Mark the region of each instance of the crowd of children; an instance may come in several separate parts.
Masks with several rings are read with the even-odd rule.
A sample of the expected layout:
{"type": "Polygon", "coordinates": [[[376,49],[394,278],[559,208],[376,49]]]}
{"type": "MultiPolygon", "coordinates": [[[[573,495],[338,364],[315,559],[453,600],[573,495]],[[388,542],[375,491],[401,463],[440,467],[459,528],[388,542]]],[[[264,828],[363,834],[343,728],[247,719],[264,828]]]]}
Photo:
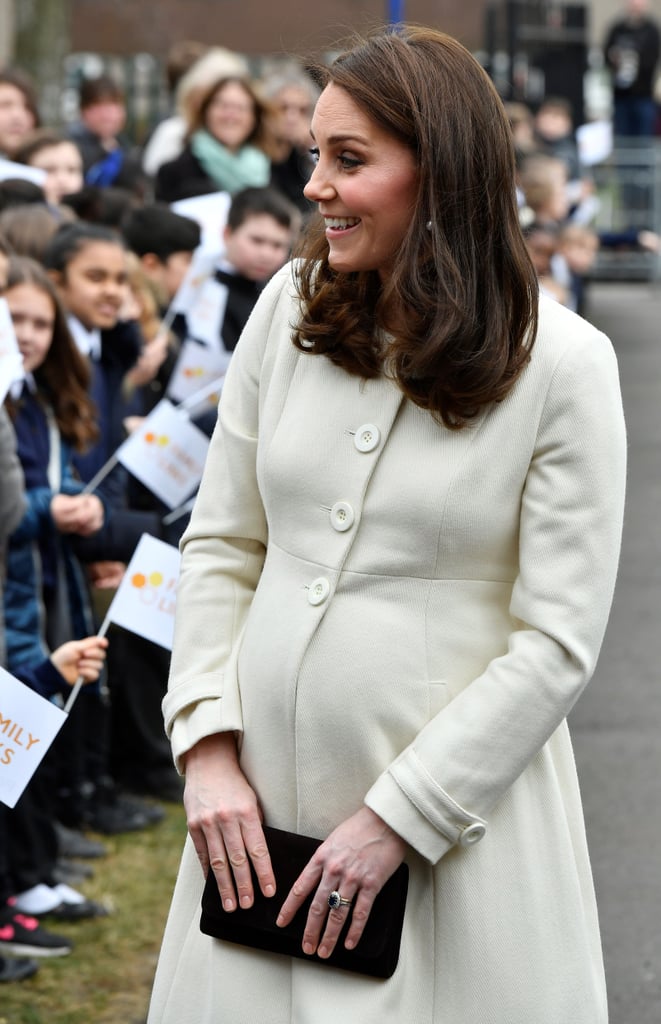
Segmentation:
{"type": "MultiPolygon", "coordinates": [[[[123,137],[124,111],[122,90],[106,75],[82,85],[80,119],[68,132],[40,126],[37,100],[29,80],[19,72],[0,73],[0,155],[17,170],[0,181],[0,289],[22,358],[23,376],[11,384],[0,407],[0,570],[4,610],[0,607],[0,665],[42,697],[68,709],[64,724],[13,809],[0,803],[0,981],[18,981],[35,974],[41,958],[70,954],[74,943],[56,932],[57,922],[104,916],[108,908],[86,897],[80,888],[93,871],[88,860],[106,854],[102,836],[148,828],[164,817],[163,801],[180,801],[182,792],[162,726],[161,703],[167,684],[169,651],[115,624],[98,636],[104,612],[143,533],[176,545],[187,520],[185,515],[168,522],[168,507],[119,463],[106,471],[120,445],[166,394],[184,345],[216,346],[227,362],[263,285],[289,257],[308,207],[302,195],[305,170],[300,123],[313,102],[314,86],[303,77],[283,79],[290,124],[277,133],[277,97],[261,100],[241,58],[191,43],[179,53],[178,79],[205,61],[205,85],[195,99],[199,117],[200,96],[253,97],[273,138],[279,138],[280,174],[270,174],[271,158],[263,151],[264,176],[255,184],[244,184],[240,172],[245,164],[224,134],[223,105],[216,97],[213,147],[200,120],[195,148],[208,170],[222,165],[232,183],[226,216],[217,226],[217,250],[205,264],[206,298],[215,291],[219,317],[215,336],[195,337],[195,318],[172,306],[202,245],[202,225],[154,198],[155,175],[123,137]],[[290,108],[299,103],[295,142],[290,108]],[[69,706],[66,697],[82,679],[69,706]]],[[[208,435],[213,430],[216,409],[208,406],[194,420],[208,435]]],[[[219,176],[209,172],[207,192],[221,191],[219,176]]],[[[188,143],[185,123],[179,142],[182,152],[188,143]]]]}
{"type": "Polygon", "coordinates": [[[661,238],[652,230],[631,229],[618,232],[602,232],[593,225],[598,207],[593,180],[588,169],[582,165],[574,128],[571,104],[565,98],[548,96],[535,112],[521,103],[507,104],[517,154],[520,215],[530,254],[538,274],[542,292],[584,315],[586,285],[601,247],[615,247],[655,252],[661,250],[661,238]]]}

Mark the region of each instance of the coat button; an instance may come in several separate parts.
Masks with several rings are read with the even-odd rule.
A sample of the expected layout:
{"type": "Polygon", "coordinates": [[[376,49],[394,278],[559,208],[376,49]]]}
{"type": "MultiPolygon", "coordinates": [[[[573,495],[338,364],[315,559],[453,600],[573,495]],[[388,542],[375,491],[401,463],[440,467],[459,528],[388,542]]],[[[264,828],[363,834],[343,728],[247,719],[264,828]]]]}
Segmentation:
{"type": "Polygon", "coordinates": [[[484,836],[486,832],[486,829],[484,825],[479,823],[474,823],[464,828],[461,833],[459,840],[459,846],[466,847],[472,845],[480,841],[484,836]]]}
{"type": "Polygon", "coordinates": [[[308,600],[310,604],[314,606],[322,604],[326,600],[330,593],[330,583],[326,578],[320,577],[312,582],[308,589],[308,600]]]}
{"type": "Polygon", "coordinates": [[[330,512],[330,519],[332,527],[339,532],[344,532],[350,529],[354,523],[355,517],[354,511],[349,503],[343,501],[339,501],[334,504],[330,512]]]}
{"type": "Polygon", "coordinates": [[[375,425],[368,423],[359,427],[354,436],[354,444],[357,450],[364,453],[370,452],[376,448],[380,441],[380,431],[375,425]]]}

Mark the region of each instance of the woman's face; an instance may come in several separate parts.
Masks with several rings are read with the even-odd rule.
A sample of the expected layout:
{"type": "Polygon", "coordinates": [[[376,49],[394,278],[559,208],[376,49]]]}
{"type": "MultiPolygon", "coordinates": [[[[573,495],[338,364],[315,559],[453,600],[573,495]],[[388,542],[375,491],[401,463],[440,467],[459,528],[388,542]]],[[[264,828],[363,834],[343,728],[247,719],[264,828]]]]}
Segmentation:
{"type": "Polygon", "coordinates": [[[23,283],[8,289],[5,295],[8,305],[18,345],[23,361],[25,372],[34,372],[44,361],[50,348],[55,319],[55,307],[50,296],[35,284],[23,283]]]}
{"type": "Polygon", "coordinates": [[[205,127],[215,138],[233,152],[244,145],[255,129],[257,121],[254,101],[251,95],[240,83],[231,81],[222,85],[214,94],[207,108],[205,116],[205,127]]]}
{"type": "Polygon", "coordinates": [[[369,117],[341,87],[331,83],[324,90],[316,106],[312,121],[312,132],[315,142],[317,165],[304,191],[308,199],[316,202],[325,221],[331,267],[342,272],[377,270],[383,278],[388,273],[413,218],[417,192],[418,170],[413,152],[369,117]]]}
{"type": "Polygon", "coordinates": [[[43,188],[48,202],[54,204],[58,204],[64,196],[77,192],[83,187],[83,167],[81,155],[76,145],[65,140],[56,145],[43,147],[30,158],[30,165],[45,171],[47,175],[43,188]]]}
{"type": "Polygon", "coordinates": [[[127,268],[126,253],[120,245],[104,241],[90,241],[70,260],[58,283],[61,298],[68,312],[74,316],[88,329],[110,329],[116,325],[123,302],[127,295],[127,268]]]}
{"type": "Polygon", "coordinates": [[[10,157],[19,149],[27,134],[35,128],[35,119],[21,90],[16,86],[10,83],[0,83],[0,151],[10,157]]]}

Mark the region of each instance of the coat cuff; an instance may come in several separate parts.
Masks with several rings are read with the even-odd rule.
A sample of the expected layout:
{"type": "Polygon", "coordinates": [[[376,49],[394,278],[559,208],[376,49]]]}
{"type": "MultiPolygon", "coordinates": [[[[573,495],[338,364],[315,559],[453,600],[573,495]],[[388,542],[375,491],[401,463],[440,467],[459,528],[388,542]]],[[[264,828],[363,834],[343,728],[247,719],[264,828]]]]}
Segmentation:
{"type": "Polygon", "coordinates": [[[238,690],[230,686],[224,694],[215,673],[197,678],[194,684],[175,688],[166,694],[162,704],[166,732],[170,739],[175,763],[178,771],[183,774],[181,760],[183,755],[204,737],[217,733],[230,731],[239,732],[243,730],[241,707],[238,690]]]}
{"type": "Polygon", "coordinates": [[[431,777],[414,751],[409,749],[396,760],[371,788],[365,798],[365,803],[426,860],[434,864],[455,844],[467,847],[482,839],[486,831],[486,822],[457,804],[431,777]]]}

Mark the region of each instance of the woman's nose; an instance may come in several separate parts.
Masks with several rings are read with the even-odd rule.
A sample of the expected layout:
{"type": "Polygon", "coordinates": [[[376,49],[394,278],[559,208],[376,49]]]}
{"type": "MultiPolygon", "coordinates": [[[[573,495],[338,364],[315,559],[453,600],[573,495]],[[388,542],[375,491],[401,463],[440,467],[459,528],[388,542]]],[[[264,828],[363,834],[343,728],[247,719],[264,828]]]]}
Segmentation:
{"type": "Polygon", "coordinates": [[[306,198],[314,202],[318,202],[327,200],[335,195],[335,189],[331,182],[323,171],[321,164],[317,164],[303,190],[306,198]]]}

